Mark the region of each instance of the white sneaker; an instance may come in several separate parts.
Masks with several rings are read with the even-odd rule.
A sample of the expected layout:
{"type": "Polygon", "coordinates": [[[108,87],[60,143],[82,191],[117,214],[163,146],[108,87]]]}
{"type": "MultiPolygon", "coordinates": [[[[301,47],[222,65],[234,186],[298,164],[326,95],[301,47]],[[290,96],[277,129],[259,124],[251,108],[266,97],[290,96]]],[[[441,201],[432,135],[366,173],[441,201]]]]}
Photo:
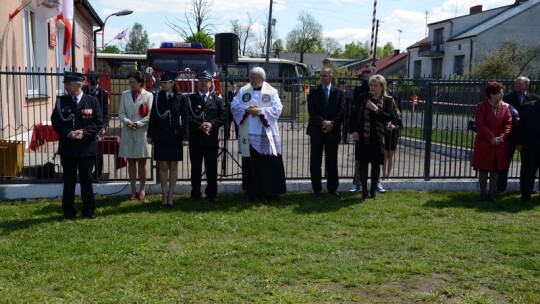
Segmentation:
{"type": "Polygon", "coordinates": [[[361,191],[361,185],[359,184],[352,184],[352,186],[349,191],[350,192],[356,192],[361,191]]]}
{"type": "Polygon", "coordinates": [[[382,193],[386,192],[386,191],[381,183],[379,183],[376,188],[377,192],[382,193]]]}

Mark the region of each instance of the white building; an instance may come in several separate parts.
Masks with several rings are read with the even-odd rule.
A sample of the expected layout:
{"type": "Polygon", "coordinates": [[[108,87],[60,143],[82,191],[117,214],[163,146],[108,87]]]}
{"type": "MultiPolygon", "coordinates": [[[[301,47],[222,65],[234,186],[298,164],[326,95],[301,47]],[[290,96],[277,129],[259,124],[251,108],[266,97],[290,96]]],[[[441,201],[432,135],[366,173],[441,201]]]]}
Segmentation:
{"type": "Polygon", "coordinates": [[[408,77],[432,77],[437,78],[457,74],[466,74],[470,72],[472,60],[479,57],[483,52],[490,50],[509,39],[536,46],[540,41],[540,0],[522,1],[516,0],[514,4],[484,11],[481,4],[470,8],[470,14],[429,24],[428,25],[428,37],[411,46],[407,50],[409,54],[408,77]]]}

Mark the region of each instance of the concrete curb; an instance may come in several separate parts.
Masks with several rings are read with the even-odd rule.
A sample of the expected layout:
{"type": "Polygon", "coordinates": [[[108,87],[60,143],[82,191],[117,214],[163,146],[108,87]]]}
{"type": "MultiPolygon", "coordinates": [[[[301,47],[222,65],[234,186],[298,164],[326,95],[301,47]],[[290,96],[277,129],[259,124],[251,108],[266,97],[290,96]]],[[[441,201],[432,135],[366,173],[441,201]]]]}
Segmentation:
{"type": "MultiPolygon", "coordinates": [[[[427,181],[420,179],[406,179],[402,180],[391,180],[382,182],[387,191],[395,190],[438,191],[478,191],[478,183],[476,179],[448,180],[431,180],[427,181]]],[[[55,184],[22,184],[0,185],[0,200],[16,200],[49,198],[53,198],[62,196],[63,185],[60,183],[55,184]]],[[[112,196],[129,196],[130,192],[129,182],[94,183],[94,191],[97,195],[112,196]]],[[[309,180],[287,180],[287,192],[312,192],[311,185],[309,180]]],[[[241,185],[241,181],[227,181],[218,183],[218,193],[242,193],[241,185]]],[[[175,193],[190,193],[191,187],[189,182],[182,181],[177,183],[175,193]]],[[[151,183],[147,185],[147,194],[158,194],[161,192],[159,184],[151,183]]],[[[508,191],[519,191],[519,181],[508,181],[508,191]]],[[[350,181],[343,181],[342,179],[338,191],[347,192],[351,184],[350,181]]],[[[77,183],[76,191],[76,195],[80,195],[80,188],[77,183]]],[[[538,185],[535,185],[535,189],[538,189],[538,185]]],[[[324,183],[322,188],[325,189],[324,183]]]]}

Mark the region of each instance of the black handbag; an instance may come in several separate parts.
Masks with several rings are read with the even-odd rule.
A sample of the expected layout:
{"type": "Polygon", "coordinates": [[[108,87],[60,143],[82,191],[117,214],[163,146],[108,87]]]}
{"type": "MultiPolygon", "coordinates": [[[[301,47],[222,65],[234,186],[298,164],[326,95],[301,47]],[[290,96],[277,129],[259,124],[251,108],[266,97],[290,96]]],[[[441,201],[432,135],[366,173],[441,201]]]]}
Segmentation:
{"type": "Polygon", "coordinates": [[[469,130],[475,132],[476,132],[476,123],[474,119],[470,119],[467,124],[467,130],[469,130]]]}
{"type": "Polygon", "coordinates": [[[36,167],[36,177],[39,179],[53,179],[57,177],[56,166],[58,166],[51,162],[47,162],[46,164],[40,165],[36,167]]]}

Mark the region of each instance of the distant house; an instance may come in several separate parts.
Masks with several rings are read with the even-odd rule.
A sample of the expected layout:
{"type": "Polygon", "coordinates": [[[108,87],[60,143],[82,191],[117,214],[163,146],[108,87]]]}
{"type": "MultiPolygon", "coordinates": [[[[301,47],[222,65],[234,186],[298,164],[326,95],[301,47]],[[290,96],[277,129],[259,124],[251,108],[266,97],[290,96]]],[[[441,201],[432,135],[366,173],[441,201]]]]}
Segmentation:
{"type": "MultiPolygon", "coordinates": [[[[331,64],[335,69],[351,71],[351,74],[357,74],[367,65],[371,64],[371,58],[355,59],[334,58],[328,57],[324,54],[314,54],[306,53],[304,56],[304,63],[307,64],[311,74],[317,73],[325,66],[331,64]]],[[[376,60],[375,63],[379,74],[385,76],[397,76],[406,75],[407,71],[407,53],[400,53],[399,50],[395,50],[393,55],[383,57],[376,60]]],[[[280,58],[297,61],[299,57],[299,53],[280,53],[280,58]]]]}
{"type": "MultiPolygon", "coordinates": [[[[304,53],[304,62],[307,66],[311,76],[316,72],[320,71],[324,65],[323,63],[326,58],[328,58],[327,54],[322,54],[316,53],[316,54],[310,53],[304,53]]],[[[300,53],[289,53],[285,52],[280,54],[279,58],[286,59],[296,61],[300,61],[300,53]]]]}
{"type": "Polygon", "coordinates": [[[468,15],[462,16],[428,24],[428,37],[407,48],[409,59],[408,77],[441,77],[456,74],[466,74],[470,72],[472,61],[477,58],[485,51],[489,51],[506,40],[513,39],[528,44],[534,45],[538,44],[538,28],[540,28],[540,1],[536,0],[529,1],[517,0],[514,4],[484,11],[482,9],[482,5],[471,7],[468,15]]]}

